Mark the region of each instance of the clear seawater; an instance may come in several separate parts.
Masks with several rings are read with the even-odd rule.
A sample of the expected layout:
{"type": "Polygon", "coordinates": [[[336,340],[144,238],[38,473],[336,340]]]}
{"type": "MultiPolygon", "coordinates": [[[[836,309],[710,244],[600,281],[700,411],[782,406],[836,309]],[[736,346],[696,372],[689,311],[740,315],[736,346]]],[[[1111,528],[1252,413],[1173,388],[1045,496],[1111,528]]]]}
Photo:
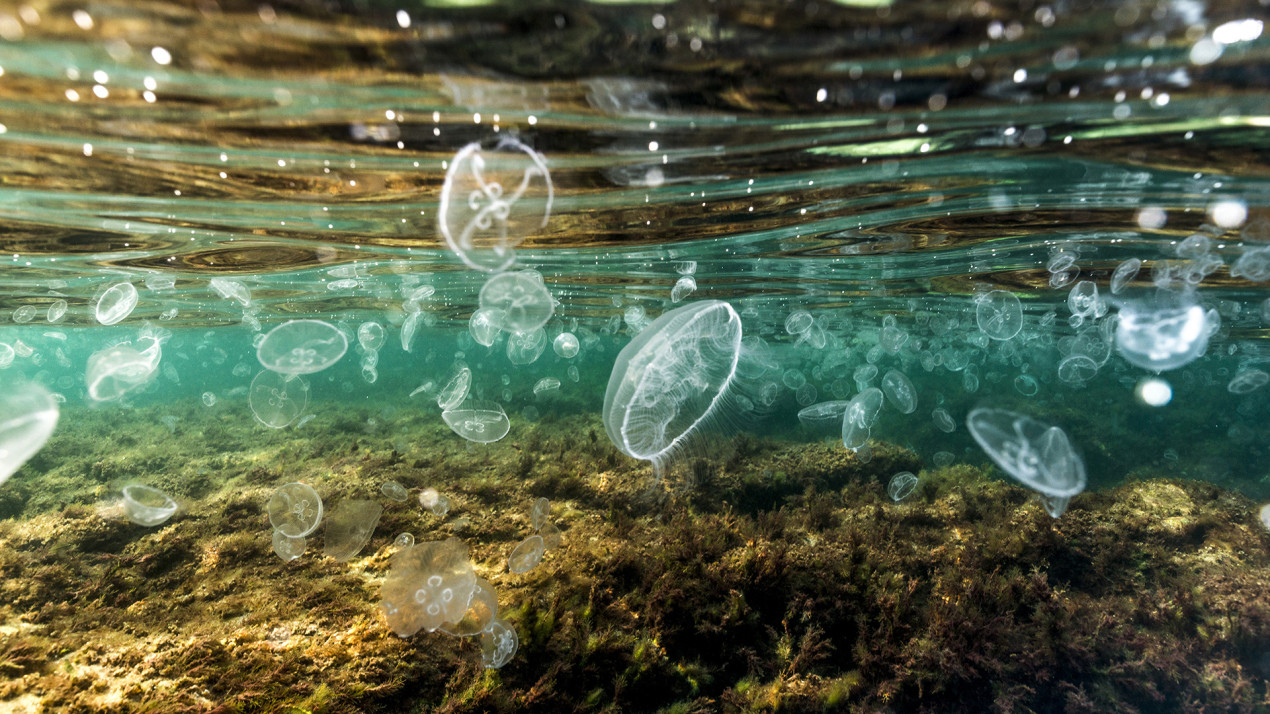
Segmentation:
{"type": "Polygon", "coordinates": [[[769,389],[744,424],[755,433],[810,442],[834,437],[800,427],[796,414],[806,404],[855,396],[861,366],[906,372],[919,394],[912,415],[885,408],[872,438],[910,448],[927,464],[941,451],[964,463],[988,462],[965,428],[966,413],[980,405],[1010,409],[1064,427],[1087,466],[1091,491],[1161,475],[1208,481],[1259,499],[1270,498],[1270,386],[1235,395],[1227,387],[1241,370],[1270,370],[1270,289],[1230,270],[1239,257],[1270,242],[1270,99],[1263,5],[1252,2],[1067,3],[900,2],[442,3],[406,7],[384,2],[94,2],[0,4],[0,342],[22,346],[0,383],[40,382],[62,397],[62,423],[104,410],[121,435],[165,409],[252,422],[245,391],[260,368],[253,339],[289,319],[318,318],[344,329],[353,345],[338,365],[310,377],[309,413],[370,412],[369,430],[391,435],[404,413],[441,420],[434,395],[460,362],[472,368],[472,395],[500,403],[511,418],[510,441],[547,414],[598,413],[616,356],[641,328],[633,307],[650,320],[672,308],[671,289],[693,263],[696,290],[683,301],[727,300],[777,365],[758,380],[769,389]],[[545,331],[579,335],[581,354],[514,365],[505,356],[506,333],[490,349],[475,343],[467,329],[486,275],[459,262],[437,230],[447,164],[464,145],[513,136],[545,157],[556,192],[549,224],[524,236],[515,267],[537,269],[558,304],[545,331]],[[1207,238],[1211,268],[1193,292],[1214,331],[1201,358],[1161,375],[1173,392],[1166,406],[1145,405],[1135,391],[1152,373],[1126,362],[1110,341],[1118,306],[1082,323],[1071,318],[1069,292],[1087,280],[1107,299],[1115,267],[1135,257],[1143,267],[1120,297],[1152,296],[1166,271],[1193,265],[1177,245],[1195,234],[1207,238]],[[120,401],[93,403],[86,394],[88,356],[155,327],[171,331],[155,381],[120,401]],[[1010,341],[985,340],[976,322],[976,300],[991,290],[1010,291],[1022,301],[1025,327],[1010,341]],[[95,310],[102,291],[124,281],[140,290],[136,309],[117,326],[99,325],[95,310]],[[400,345],[407,296],[425,284],[435,291],[416,305],[425,316],[409,354],[400,345]],[[372,375],[365,370],[355,331],[371,320],[388,332],[372,375]],[[794,339],[784,324],[799,309],[809,312],[827,335],[823,347],[794,339]],[[1095,372],[1064,380],[1058,367],[1077,347],[1103,354],[1095,372]],[[208,284],[220,276],[249,289],[250,305],[222,297],[208,284]],[[878,348],[886,325],[907,333],[898,350],[878,348]],[[957,422],[951,435],[934,427],[936,406],[957,422]],[[535,396],[533,386],[546,376],[560,380],[559,390],[535,396]],[[51,324],[46,309],[60,299],[69,307],[51,324]],[[28,305],[35,316],[20,325],[12,316],[28,305]]]}

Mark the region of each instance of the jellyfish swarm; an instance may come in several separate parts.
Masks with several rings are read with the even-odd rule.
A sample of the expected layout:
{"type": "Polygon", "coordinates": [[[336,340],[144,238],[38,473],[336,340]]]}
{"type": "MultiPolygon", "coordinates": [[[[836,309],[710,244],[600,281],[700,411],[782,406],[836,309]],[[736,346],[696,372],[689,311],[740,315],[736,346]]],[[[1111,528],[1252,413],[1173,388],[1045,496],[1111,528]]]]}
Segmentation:
{"type": "Polygon", "coordinates": [[[0,485],[4,482],[43,447],[54,431],[59,417],[58,404],[44,387],[36,383],[28,383],[9,388],[0,398],[0,414],[4,415],[0,425],[0,485]]]}
{"type": "Polygon", "coordinates": [[[619,353],[605,394],[603,420],[610,439],[619,450],[634,458],[651,462],[657,474],[698,436],[726,415],[729,390],[735,385],[741,349],[742,332],[740,317],[726,301],[703,301],[677,308],[658,317],[619,353]]]}
{"type": "Polygon", "coordinates": [[[506,269],[515,261],[514,250],[530,233],[547,225],[554,196],[554,190],[544,157],[512,137],[503,137],[492,150],[485,149],[477,142],[466,145],[451,160],[442,188],[438,213],[438,227],[451,250],[468,266],[486,272],[498,272],[506,269]]]}
{"type": "Polygon", "coordinates": [[[1049,426],[1023,415],[1003,409],[979,408],[970,412],[967,418],[967,427],[974,439],[995,463],[1017,480],[1044,496],[1047,511],[1056,519],[1064,512],[1070,498],[1084,490],[1086,483],[1086,474],[1083,462],[1071,445],[1066,434],[1059,427],[1049,426]]]}

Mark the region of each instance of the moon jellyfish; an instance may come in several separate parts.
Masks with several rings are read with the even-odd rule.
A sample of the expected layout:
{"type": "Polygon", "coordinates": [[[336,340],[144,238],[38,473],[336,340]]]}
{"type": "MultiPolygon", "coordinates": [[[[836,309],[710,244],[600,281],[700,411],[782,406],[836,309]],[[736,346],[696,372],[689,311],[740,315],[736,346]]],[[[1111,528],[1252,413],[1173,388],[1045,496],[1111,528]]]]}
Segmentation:
{"type": "Polygon", "coordinates": [[[12,346],[7,343],[0,343],[0,369],[6,369],[11,366],[16,356],[16,352],[12,346]]]}
{"type": "Polygon", "coordinates": [[[289,537],[304,537],[313,533],[321,522],[324,510],[322,500],[311,486],[296,481],[282,486],[273,493],[267,507],[270,522],[274,529],[289,537]]]}
{"type": "Polygon", "coordinates": [[[1040,386],[1037,380],[1030,375],[1024,374],[1018,376],[1013,380],[1013,384],[1016,390],[1025,397],[1035,396],[1039,391],[1040,386]]]}
{"type": "Polygon", "coordinates": [[[439,392],[436,400],[438,405],[443,411],[455,408],[465,400],[471,385],[472,373],[469,367],[461,366],[454,375],[439,392]]]}
{"type": "Polygon", "coordinates": [[[1227,385],[1227,391],[1233,394],[1246,394],[1256,390],[1270,382],[1270,375],[1260,369],[1248,368],[1237,372],[1227,385]]]}
{"type": "Polygon", "coordinates": [[[0,397],[0,449],[0,485],[4,482],[44,446],[53,433],[59,418],[59,409],[57,401],[45,388],[36,382],[7,387],[0,397]]]}
{"type": "Polygon", "coordinates": [[[458,623],[465,614],[474,593],[477,580],[466,545],[454,537],[445,541],[419,543],[398,552],[392,557],[390,571],[381,588],[381,609],[390,628],[401,637],[409,637],[423,629],[431,632],[448,623],[458,623]]]}
{"type": "Polygon", "coordinates": [[[889,370],[883,377],[881,384],[885,396],[897,410],[904,414],[910,414],[916,410],[918,398],[916,390],[911,381],[905,374],[897,370],[889,370]]]}
{"type": "Polygon", "coordinates": [[[503,312],[495,308],[477,309],[471,316],[469,323],[469,333],[476,342],[486,347],[491,347],[503,329],[505,321],[503,312]]]}
{"type": "Polygon", "coordinates": [[[872,426],[876,420],[884,399],[883,393],[879,388],[871,387],[862,391],[851,400],[844,412],[842,424],[842,439],[845,447],[854,450],[860,449],[866,445],[870,435],[872,426]]]}
{"type": "Polygon", "coordinates": [[[1204,309],[1189,298],[1166,297],[1162,301],[1128,302],[1120,308],[1115,335],[1115,344],[1121,355],[1133,365],[1156,372],[1166,371],[1186,365],[1201,355],[1207,346],[1209,337],[1208,320],[1204,309]]]}
{"type": "Polygon", "coordinates": [[[530,511],[530,518],[531,526],[536,530],[541,529],[546,522],[550,511],[550,501],[544,497],[540,497],[532,503],[530,511]]]}
{"type": "Polygon", "coordinates": [[[49,306],[46,314],[46,318],[49,323],[57,323],[64,317],[68,309],[67,301],[63,299],[58,299],[49,306]]]}
{"type": "Polygon", "coordinates": [[[441,494],[434,488],[425,488],[420,493],[418,498],[421,506],[436,516],[441,517],[448,513],[450,503],[449,498],[441,494]]]}
{"type": "Polygon", "coordinates": [[[294,422],[301,414],[307,405],[309,393],[308,384],[299,375],[286,375],[263,369],[252,381],[248,395],[249,406],[256,420],[269,428],[281,429],[294,422]]]}
{"type": "Polygon", "coordinates": [[[20,324],[28,323],[35,317],[36,311],[36,307],[29,305],[24,305],[14,310],[12,317],[13,321],[20,324]]]}
{"type": "Polygon", "coordinates": [[[386,333],[382,325],[377,322],[371,321],[367,321],[359,326],[357,334],[360,346],[367,352],[378,352],[382,347],[386,340],[386,333]]]}
{"type": "Polygon", "coordinates": [[[549,550],[557,547],[561,544],[562,538],[562,534],[558,527],[551,523],[544,523],[538,530],[538,535],[542,537],[545,550],[549,550]]]}
{"type": "Polygon", "coordinates": [[[482,660],[485,667],[491,669],[498,669],[505,665],[515,653],[518,647],[518,637],[514,628],[505,620],[495,619],[481,635],[480,640],[482,652],[482,660]]]}
{"type": "Polygon", "coordinates": [[[384,482],[381,486],[381,492],[387,497],[398,502],[405,502],[408,498],[408,492],[405,487],[395,481],[392,480],[384,482]]]}
{"type": "Polygon", "coordinates": [[[354,500],[341,503],[338,508],[334,509],[326,520],[324,553],[338,562],[347,562],[358,554],[369,541],[378,523],[384,507],[377,502],[368,500],[354,500]]]}
{"type": "Polygon", "coordinates": [[[273,551],[282,561],[287,562],[299,558],[307,548],[307,539],[303,537],[291,537],[278,530],[274,530],[272,537],[272,545],[273,551]]]}
{"type": "Polygon", "coordinates": [[[493,443],[506,436],[510,429],[510,421],[500,404],[488,401],[469,399],[457,407],[443,411],[442,416],[447,425],[457,434],[465,439],[479,443],[493,443]]]}
{"type": "Polygon", "coordinates": [[[494,586],[488,581],[483,578],[478,577],[469,603],[466,612],[458,621],[451,623],[444,623],[437,629],[448,634],[463,637],[478,635],[485,631],[497,617],[498,613],[497,595],[494,586]]]}
{"type": "Polygon", "coordinates": [[[348,341],[342,331],[330,324],[319,320],[301,319],[289,321],[272,329],[260,342],[257,351],[258,360],[267,369],[284,374],[309,374],[321,371],[336,363],[347,351],[348,341]]]}
{"type": "Polygon", "coordinates": [[[565,359],[570,359],[578,354],[580,347],[577,337],[571,333],[567,332],[563,332],[554,339],[553,344],[553,349],[558,356],[565,359]]]}
{"type": "Polygon", "coordinates": [[[89,356],[86,372],[86,383],[89,398],[95,401],[112,401],[146,386],[158,375],[158,367],[161,357],[161,341],[155,336],[145,336],[150,344],[138,351],[131,343],[121,343],[98,351],[89,356]]]}
{"type": "Polygon", "coordinates": [[[976,309],[976,320],[981,331],[992,339],[1002,341],[1009,340],[1019,333],[1023,324],[1022,308],[1019,299],[1011,292],[1000,290],[993,290],[979,299],[976,309]]]}
{"type": "Polygon", "coordinates": [[[554,300],[538,273],[534,271],[520,271],[495,275],[486,281],[479,293],[479,303],[482,310],[498,310],[502,312],[504,330],[523,333],[531,332],[545,325],[554,312],[554,300]]]}
{"type": "Polygon", "coordinates": [[[400,338],[403,351],[410,353],[412,350],[412,344],[420,323],[424,320],[425,312],[417,311],[409,314],[402,324],[400,338]]]}
{"type": "Polygon", "coordinates": [[[1113,295],[1118,294],[1137,276],[1141,268],[1142,264],[1141,260],[1137,258],[1131,258],[1119,264],[1113,273],[1110,282],[1110,291],[1113,295]]]}
{"type": "Polygon", "coordinates": [[[408,548],[414,545],[415,541],[413,534],[406,532],[402,532],[395,537],[393,541],[394,547],[401,549],[408,548]]]}
{"type": "Polygon", "coordinates": [[[483,149],[479,142],[466,145],[451,159],[442,188],[438,213],[438,227],[451,250],[468,266],[486,272],[496,272],[506,269],[514,262],[514,250],[530,233],[547,226],[554,197],[554,190],[544,157],[512,137],[503,137],[492,150],[483,149]]]}
{"type": "Polygon", "coordinates": [[[946,409],[939,407],[932,411],[931,416],[933,422],[938,429],[945,433],[951,433],[955,431],[956,425],[955,421],[946,409]]]}
{"type": "Polygon", "coordinates": [[[673,287],[670,295],[672,303],[677,303],[681,302],[698,288],[694,277],[687,275],[679,278],[673,287]]]}
{"type": "Polygon", "coordinates": [[[556,390],[560,388],[561,384],[559,380],[553,377],[545,377],[537,381],[532,389],[535,396],[545,392],[556,390]]]}
{"type": "Polygon", "coordinates": [[[138,484],[132,484],[122,488],[124,513],[133,524],[150,527],[162,524],[178,511],[178,505],[173,499],[161,491],[152,487],[138,484]]]}
{"type": "Polygon", "coordinates": [[[527,365],[533,363],[542,355],[546,348],[547,342],[545,330],[538,328],[529,332],[514,332],[508,336],[506,351],[508,359],[513,365],[527,365]]]}
{"type": "Polygon", "coordinates": [[[249,288],[236,280],[219,277],[209,280],[209,286],[224,299],[231,299],[236,301],[243,307],[248,307],[251,303],[251,296],[249,288]]]}
{"type": "Polygon", "coordinates": [[[740,317],[728,303],[714,300],[694,303],[669,311],[652,322],[618,354],[605,394],[603,420],[611,442],[627,456],[652,462],[657,473],[697,432],[722,415],[727,394],[735,381],[741,350],[742,331],[740,317]]]}
{"type": "Polygon", "coordinates": [[[816,430],[833,428],[839,426],[842,422],[845,411],[850,402],[849,400],[836,400],[817,403],[806,407],[798,412],[797,417],[800,423],[807,428],[816,430]]]}
{"type": "Polygon", "coordinates": [[[540,535],[532,535],[516,546],[509,557],[509,572],[518,574],[526,572],[537,566],[541,561],[545,551],[543,539],[540,535]]]}
{"type": "Polygon", "coordinates": [[[918,482],[918,478],[910,472],[906,471],[902,471],[893,475],[888,484],[887,489],[888,496],[895,502],[899,502],[912,493],[918,482]]]}
{"type": "MultiPolygon", "coordinates": [[[[1066,434],[1060,428],[1044,424],[1024,415],[1001,409],[979,408],[970,412],[967,418],[967,426],[973,438],[995,463],[1021,483],[1051,499],[1068,499],[1084,490],[1086,483],[1086,474],[1083,462],[1071,445],[1066,434]]],[[[1047,508],[1055,518],[1060,515],[1067,505],[1063,502],[1047,502],[1047,508]],[[1057,516],[1051,508],[1059,510],[1057,516]]]]}
{"type": "Polygon", "coordinates": [[[96,318],[102,325],[114,325],[126,318],[136,307],[138,300],[138,292],[135,286],[129,282],[124,282],[113,285],[104,292],[97,301],[95,312],[96,318]]]}

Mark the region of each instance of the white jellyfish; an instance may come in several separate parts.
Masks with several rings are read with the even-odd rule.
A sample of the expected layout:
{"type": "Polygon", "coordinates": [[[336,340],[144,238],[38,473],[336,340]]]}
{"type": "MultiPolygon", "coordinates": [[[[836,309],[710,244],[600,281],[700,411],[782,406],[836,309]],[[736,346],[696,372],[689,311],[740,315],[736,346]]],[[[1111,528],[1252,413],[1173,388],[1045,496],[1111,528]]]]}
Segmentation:
{"type": "Polygon", "coordinates": [[[1182,367],[1197,358],[1204,352],[1209,340],[1208,317],[1203,308],[1188,295],[1162,294],[1157,300],[1126,302],[1120,307],[1115,334],[1115,343],[1118,351],[1128,362],[1142,368],[1158,372],[1182,367]]]}
{"type": "Polygon", "coordinates": [[[323,517],[324,507],[321,498],[311,486],[297,481],[282,486],[273,493],[268,504],[267,511],[271,525],[286,536],[295,538],[308,536],[316,530],[323,517]]]}
{"type": "Polygon", "coordinates": [[[4,482],[43,447],[53,433],[59,418],[58,403],[46,388],[36,383],[25,383],[6,387],[0,397],[0,434],[0,485],[4,482]]]}
{"type": "Polygon", "coordinates": [[[392,558],[390,571],[381,588],[381,607],[390,628],[401,637],[409,637],[422,629],[432,632],[449,623],[457,623],[463,618],[473,597],[477,580],[466,545],[454,537],[441,542],[417,543],[396,553],[392,558]]]}
{"type": "Polygon", "coordinates": [[[307,406],[309,393],[308,384],[299,375],[286,375],[263,369],[252,381],[248,394],[249,406],[256,420],[263,425],[275,429],[282,429],[297,420],[307,406]]]}
{"type": "Polygon", "coordinates": [[[1022,330],[1023,320],[1021,303],[1013,293],[1001,290],[994,290],[979,298],[976,309],[976,320],[981,331],[992,339],[1002,341],[1010,340],[1022,330]]]}
{"type": "Polygon", "coordinates": [[[469,399],[456,407],[443,411],[442,416],[447,425],[457,434],[467,440],[479,443],[493,443],[506,436],[510,429],[510,421],[502,407],[494,402],[483,400],[469,399]]]}
{"type": "Polygon", "coordinates": [[[103,325],[114,325],[126,318],[134,309],[138,302],[138,292],[135,286],[129,282],[122,282],[114,285],[104,291],[97,301],[95,313],[97,320],[103,325]]]}
{"type": "Polygon", "coordinates": [[[1066,500],[1083,491],[1086,485],[1086,474],[1083,462],[1072,446],[1065,432],[1058,428],[1044,424],[1024,415],[1001,409],[979,408],[970,412],[967,418],[967,427],[974,439],[996,464],[1013,477],[1035,491],[1050,499],[1046,505],[1052,516],[1058,517],[1066,507],[1066,500]]]}
{"type": "Polygon", "coordinates": [[[482,310],[497,310],[501,312],[503,329],[520,333],[532,332],[547,323],[554,311],[554,300],[538,273],[534,271],[519,271],[496,275],[488,279],[479,292],[479,303],[482,310]]]}
{"type": "Polygon", "coordinates": [[[883,377],[881,387],[888,401],[899,411],[904,414],[910,414],[916,410],[918,398],[916,390],[910,379],[902,372],[895,370],[889,370],[883,377]]]}
{"type": "Polygon", "coordinates": [[[348,341],[342,331],[330,324],[319,320],[302,319],[289,321],[274,328],[260,341],[257,351],[258,360],[266,369],[285,374],[307,374],[319,372],[336,363],[347,351],[348,341]]]}
{"type": "Polygon", "coordinates": [[[137,484],[132,484],[122,488],[124,513],[135,524],[147,527],[157,526],[165,522],[178,511],[178,505],[171,497],[159,490],[149,486],[137,484]]]}

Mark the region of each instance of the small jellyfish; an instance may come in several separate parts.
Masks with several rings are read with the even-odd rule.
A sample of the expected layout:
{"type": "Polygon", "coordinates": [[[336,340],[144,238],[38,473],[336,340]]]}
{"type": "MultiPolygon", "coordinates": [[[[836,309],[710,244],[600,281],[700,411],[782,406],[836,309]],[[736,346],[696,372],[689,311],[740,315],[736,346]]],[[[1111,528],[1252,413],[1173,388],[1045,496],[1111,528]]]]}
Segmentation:
{"type": "Polygon", "coordinates": [[[682,301],[697,289],[697,283],[694,277],[687,275],[679,278],[672,288],[670,296],[672,303],[678,303],[682,301]]]}
{"type": "Polygon", "coordinates": [[[498,669],[505,665],[515,653],[518,647],[518,637],[516,631],[507,621],[500,619],[494,619],[480,637],[483,664],[488,669],[498,669]]]}
{"type": "Polygon", "coordinates": [[[514,332],[509,335],[507,342],[506,353],[509,361],[516,365],[527,365],[536,361],[544,353],[547,343],[545,329],[538,328],[529,332],[514,332]]]}
{"type": "Polygon", "coordinates": [[[1246,394],[1256,390],[1270,382],[1270,375],[1261,370],[1253,368],[1245,368],[1238,371],[1234,377],[1230,380],[1227,386],[1227,391],[1233,394],[1246,394]]]}
{"type": "Polygon", "coordinates": [[[488,279],[479,293],[479,302],[481,309],[495,309],[503,312],[503,328],[509,331],[525,333],[534,331],[546,324],[554,312],[554,300],[542,280],[541,275],[534,271],[519,271],[496,275],[488,279]]]}
{"type": "Polygon", "coordinates": [[[479,443],[493,443],[506,436],[510,429],[510,421],[502,407],[497,402],[469,399],[457,407],[443,411],[442,416],[447,425],[457,434],[467,440],[479,443]]]}
{"type": "Polygon", "coordinates": [[[807,428],[815,430],[831,430],[837,428],[841,425],[845,411],[850,402],[849,400],[835,400],[813,404],[804,408],[798,412],[797,417],[800,423],[807,428]]]}
{"type": "Polygon", "coordinates": [[[217,402],[217,397],[212,391],[206,391],[201,396],[201,400],[206,407],[213,407],[217,402]]]}
{"type": "Polygon", "coordinates": [[[343,332],[329,323],[310,319],[290,320],[272,329],[259,343],[256,353],[260,362],[266,369],[285,374],[309,374],[321,371],[336,363],[347,351],[348,341],[343,332]]]}
{"type": "Polygon", "coordinates": [[[4,482],[45,445],[51,436],[58,422],[60,410],[57,401],[49,391],[38,383],[10,384],[5,386],[0,397],[0,470],[0,485],[4,482]]]}
{"type": "Polygon", "coordinates": [[[253,415],[258,422],[270,428],[281,429],[294,422],[302,414],[308,403],[309,387],[303,378],[297,375],[286,375],[268,370],[261,370],[252,381],[248,394],[248,402],[253,415]]]}
{"type": "Polygon", "coordinates": [[[360,325],[357,333],[359,345],[367,352],[378,352],[383,346],[386,340],[386,332],[380,323],[372,321],[367,321],[360,325]]]}
{"type": "Polygon", "coordinates": [[[1010,340],[1022,330],[1023,320],[1021,304],[1017,296],[1010,292],[1001,290],[994,290],[979,298],[976,310],[976,320],[981,331],[992,339],[1002,341],[1010,340]]]}
{"type": "Polygon", "coordinates": [[[1114,295],[1119,294],[1138,274],[1142,265],[1142,261],[1137,258],[1130,258],[1119,264],[1114,271],[1110,281],[1110,292],[1114,295]]]}
{"type": "Polygon", "coordinates": [[[813,317],[809,312],[802,310],[798,310],[793,312],[786,318],[785,325],[786,332],[792,336],[798,336],[808,331],[813,323],[813,317]]]}
{"type": "Polygon", "coordinates": [[[422,629],[432,632],[449,623],[457,623],[465,616],[474,593],[477,580],[466,545],[454,537],[442,542],[418,543],[393,554],[390,571],[381,588],[381,607],[390,628],[401,637],[409,637],[422,629]]]}
{"type": "Polygon", "coordinates": [[[486,347],[491,347],[504,327],[505,316],[503,312],[496,308],[484,308],[474,311],[469,320],[469,333],[476,342],[486,347]]]}
{"type": "Polygon", "coordinates": [[[68,304],[66,300],[62,299],[58,299],[49,305],[46,315],[46,318],[49,323],[57,323],[65,316],[68,310],[68,304]]]}
{"type": "Polygon", "coordinates": [[[899,502],[912,493],[918,482],[918,478],[913,473],[906,471],[902,471],[893,475],[888,484],[887,489],[888,496],[895,502],[899,502]]]}
{"type": "Polygon", "coordinates": [[[295,482],[283,485],[272,494],[267,509],[271,525],[288,537],[303,537],[313,533],[321,522],[324,510],[322,500],[311,486],[303,483],[295,482]]]}
{"type": "Polygon", "coordinates": [[[288,536],[279,530],[274,530],[272,537],[272,545],[274,553],[285,563],[300,557],[307,548],[307,539],[301,536],[297,537],[288,536]]]}
{"type": "Polygon", "coordinates": [[[209,286],[218,294],[223,298],[235,300],[243,307],[248,307],[251,303],[251,296],[249,288],[236,280],[220,277],[216,277],[209,280],[209,286]]]}
{"type": "Polygon", "coordinates": [[[470,388],[472,379],[471,369],[466,366],[461,366],[441,390],[437,394],[436,402],[443,411],[455,408],[461,404],[466,398],[470,388]]]}
{"type": "Polygon", "coordinates": [[[95,312],[97,320],[103,325],[114,325],[126,318],[136,307],[138,300],[138,292],[135,286],[129,282],[123,282],[112,286],[102,293],[97,302],[95,312]]]}
{"type": "Polygon", "coordinates": [[[916,390],[912,383],[904,373],[897,370],[889,370],[883,377],[881,387],[888,401],[899,411],[904,414],[910,414],[916,410],[918,398],[916,390]]]}
{"type": "Polygon", "coordinates": [[[558,527],[553,524],[548,522],[543,524],[538,530],[538,534],[543,540],[543,545],[545,550],[549,550],[557,547],[561,544],[562,538],[562,534],[558,527]]]}
{"type": "Polygon", "coordinates": [[[516,574],[525,573],[538,565],[541,561],[545,550],[544,539],[538,535],[532,535],[525,539],[514,548],[509,558],[509,572],[516,574]]]}
{"type": "Polygon", "coordinates": [[[536,530],[541,529],[546,522],[550,511],[550,501],[544,497],[540,497],[533,502],[530,509],[530,516],[531,526],[536,530]]]}
{"type": "Polygon", "coordinates": [[[438,228],[452,251],[469,267],[488,272],[506,270],[515,261],[514,248],[533,232],[547,226],[554,195],[554,190],[544,157],[512,137],[502,137],[494,149],[486,149],[474,142],[463,147],[450,161],[442,188],[438,213],[438,228]]]}
{"type": "Polygon", "coordinates": [[[85,377],[89,398],[95,401],[110,401],[118,399],[129,393],[140,390],[150,384],[157,375],[162,352],[159,338],[150,338],[148,347],[139,350],[130,343],[121,343],[95,352],[88,359],[85,377]]]}
{"type": "Polygon", "coordinates": [[[565,359],[570,359],[578,354],[580,347],[579,341],[575,335],[569,332],[563,332],[553,340],[553,349],[558,356],[565,359]]]}
{"type": "Polygon", "coordinates": [[[857,394],[849,403],[845,410],[842,425],[842,439],[845,447],[857,451],[866,445],[871,433],[871,428],[876,420],[884,399],[883,393],[879,388],[871,387],[857,394]]]}
{"type": "Polygon", "coordinates": [[[149,527],[160,525],[166,521],[178,511],[178,505],[174,500],[160,490],[148,486],[137,484],[127,485],[122,489],[124,511],[130,521],[138,525],[149,527]]]}
{"type": "Polygon", "coordinates": [[[932,456],[932,461],[937,468],[943,468],[952,464],[955,460],[955,455],[947,451],[938,451],[932,456]]]}
{"type": "Polygon", "coordinates": [[[932,411],[932,421],[939,430],[945,433],[952,433],[956,427],[956,423],[947,410],[942,407],[938,407],[932,411]]]}
{"type": "Polygon", "coordinates": [[[380,503],[368,500],[354,500],[341,503],[338,508],[332,511],[326,521],[324,553],[338,562],[347,562],[358,554],[368,543],[384,509],[380,503]]]}
{"type": "Polygon", "coordinates": [[[405,502],[408,498],[408,491],[400,484],[394,480],[384,482],[381,486],[381,492],[387,497],[398,502],[405,502]]]}
{"type": "Polygon", "coordinates": [[[393,543],[394,546],[399,549],[404,549],[413,546],[415,542],[415,537],[410,532],[404,532],[399,534],[394,538],[393,543]]]}
{"type": "Polygon", "coordinates": [[[448,497],[438,493],[436,489],[431,488],[427,488],[420,492],[419,499],[421,506],[435,515],[441,517],[447,514],[449,509],[450,503],[448,497]]]}
{"type": "Polygon", "coordinates": [[[545,377],[536,382],[533,388],[533,392],[536,396],[546,392],[557,390],[560,388],[561,384],[558,379],[551,377],[545,377]]]}
{"type": "Polygon", "coordinates": [[[28,323],[36,316],[36,307],[29,305],[24,305],[14,310],[12,317],[13,321],[20,324],[28,323]]]}

